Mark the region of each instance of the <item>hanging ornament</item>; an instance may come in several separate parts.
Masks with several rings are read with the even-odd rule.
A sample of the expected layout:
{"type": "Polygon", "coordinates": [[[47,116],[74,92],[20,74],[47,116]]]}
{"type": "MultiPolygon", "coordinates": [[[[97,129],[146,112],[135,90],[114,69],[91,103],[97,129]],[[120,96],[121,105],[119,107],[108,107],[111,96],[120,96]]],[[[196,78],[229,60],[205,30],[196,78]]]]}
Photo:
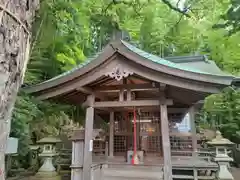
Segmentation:
{"type": "Polygon", "coordinates": [[[112,71],[106,73],[105,76],[108,76],[117,80],[118,81],[122,80],[124,78],[128,77],[128,76],[133,74],[134,73],[121,65],[118,65],[112,69],[112,71]]]}

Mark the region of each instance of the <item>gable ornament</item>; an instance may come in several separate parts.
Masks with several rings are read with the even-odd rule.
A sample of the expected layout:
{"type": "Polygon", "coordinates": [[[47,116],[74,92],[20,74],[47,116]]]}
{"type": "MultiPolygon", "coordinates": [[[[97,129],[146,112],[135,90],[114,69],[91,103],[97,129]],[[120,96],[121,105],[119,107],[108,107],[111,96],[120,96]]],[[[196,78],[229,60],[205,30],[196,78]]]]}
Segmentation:
{"type": "Polygon", "coordinates": [[[122,80],[122,79],[127,77],[134,74],[133,73],[133,72],[126,68],[125,69],[122,65],[118,65],[111,70],[111,71],[106,73],[105,76],[108,76],[117,80],[118,81],[122,80]]]}

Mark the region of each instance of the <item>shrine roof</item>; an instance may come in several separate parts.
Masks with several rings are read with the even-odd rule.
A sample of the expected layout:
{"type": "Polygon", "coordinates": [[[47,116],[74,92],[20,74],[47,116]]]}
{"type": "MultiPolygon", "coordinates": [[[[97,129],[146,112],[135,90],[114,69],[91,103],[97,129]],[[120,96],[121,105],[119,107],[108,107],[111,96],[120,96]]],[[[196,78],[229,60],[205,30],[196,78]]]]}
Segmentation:
{"type": "MultiPolygon", "coordinates": [[[[214,75],[226,77],[233,76],[230,74],[228,74],[224,72],[216,65],[214,61],[208,60],[206,56],[204,55],[183,56],[178,56],[166,57],[162,58],[153,54],[149,53],[138,48],[125,41],[121,41],[125,46],[135,53],[136,53],[145,58],[156,63],[160,64],[174,68],[197,73],[204,74],[214,75]]],[[[102,52],[102,51],[97,52],[94,56],[90,57],[83,62],[83,63],[78,65],[70,70],[63,73],[57,76],[46,81],[44,82],[52,81],[68,74],[70,74],[75,71],[85,66],[96,59],[102,52]]]]}
{"type": "Polygon", "coordinates": [[[134,59],[133,61],[156,71],[161,71],[170,75],[171,76],[177,76],[191,80],[200,81],[209,83],[213,83],[221,85],[231,85],[233,81],[234,76],[221,71],[219,67],[213,62],[215,61],[208,60],[206,56],[202,55],[186,56],[180,56],[168,57],[162,58],[144,51],[129,43],[121,40],[120,41],[109,43],[104,49],[85,61],[85,62],[68,71],[48,80],[36,85],[26,88],[28,93],[29,92],[31,93],[40,91],[45,89],[50,88],[74,79],[82,74],[86,73],[90,71],[98,66],[115,54],[119,54],[131,60],[134,59]],[[200,78],[201,75],[204,78],[200,78]]]}

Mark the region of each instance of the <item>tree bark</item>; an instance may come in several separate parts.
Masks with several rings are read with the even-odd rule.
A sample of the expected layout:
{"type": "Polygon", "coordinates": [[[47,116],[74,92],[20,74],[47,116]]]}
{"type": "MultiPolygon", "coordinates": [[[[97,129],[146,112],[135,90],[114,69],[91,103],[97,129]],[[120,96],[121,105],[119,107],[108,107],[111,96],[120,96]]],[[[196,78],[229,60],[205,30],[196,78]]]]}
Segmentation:
{"type": "Polygon", "coordinates": [[[5,153],[7,140],[10,132],[11,116],[18,90],[21,85],[23,81],[27,63],[29,57],[30,41],[31,34],[30,33],[31,26],[34,15],[35,10],[37,9],[39,4],[38,0],[0,0],[0,180],[5,180],[5,153]]]}

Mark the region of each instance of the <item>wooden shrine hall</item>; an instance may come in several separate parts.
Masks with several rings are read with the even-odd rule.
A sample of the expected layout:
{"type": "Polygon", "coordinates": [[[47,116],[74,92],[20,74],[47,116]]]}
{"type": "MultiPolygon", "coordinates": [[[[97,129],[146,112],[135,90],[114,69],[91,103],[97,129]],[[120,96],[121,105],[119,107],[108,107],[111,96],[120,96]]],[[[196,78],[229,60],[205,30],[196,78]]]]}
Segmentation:
{"type": "MultiPolygon", "coordinates": [[[[238,82],[234,76],[225,73],[220,70],[213,61],[208,60],[206,56],[193,56],[171,57],[161,58],[143,51],[127,42],[120,40],[110,42],[100,53],[73,69],[54,78],[36,85],[24,89],[41,100],[52,100],[56,102],[79,105],[81,104],[86,110],[84,142],[84,146],[73,145],[73,152],[72,158],[79,158],[78,164],[74,164],[75,160],[72,160],[72,180],[79,179],[90,180],[92,164],[96,163],[92,157],[94,150],[91,149],[93,126],[96,122],[96,115],[102,118],[108,126],[106,134],[106,139],[108,142],[108,157],[105,163],[111,164],[119,164],[129,166],[132,164],[144,166],[159,166],[163,167],[163,174],[164,180],[172,180],[173,176],[172,171],[173,167],[178,166],[194,166],[194,162],[190,159],[182,164],[175,160],[173,156],[182,156],[181,151],[186,151],[190,152],[190,156],[197,158],[198,147],[196,130],[194,116],[199,102],[212,93],[217,93],[224,88],[238,82]],[[173,129],[176,123],[180,123],[183,118],[188,112],[191,124],[191,131],[183,133],[173,129]],[[85,155],[79,156],[80,150],[85,155]],[[81,169],[78,175],[76,169],[81,169]],[[77,166],[80,162],[81,166],[77,166]]],[[[215,167],[214,163],[205,161],[206,167],[215,167]]]]}

